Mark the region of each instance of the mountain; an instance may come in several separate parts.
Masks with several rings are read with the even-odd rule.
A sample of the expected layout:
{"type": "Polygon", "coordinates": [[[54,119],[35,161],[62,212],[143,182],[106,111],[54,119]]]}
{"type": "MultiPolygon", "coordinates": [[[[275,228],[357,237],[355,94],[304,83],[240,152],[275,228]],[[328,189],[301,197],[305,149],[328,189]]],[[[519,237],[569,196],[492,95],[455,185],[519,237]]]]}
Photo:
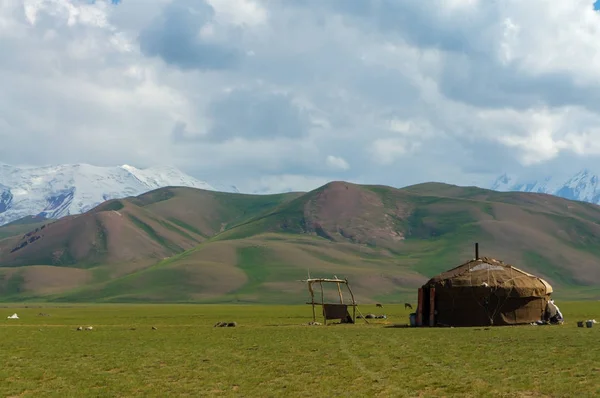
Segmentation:
{"type": "MultiPolygon", "coordinates": [[[[401,189],[333,182],[310,192],[273,195],[246,195],[187,188],[160,188],[135,197],[107,201],[83,214],[69,216],[40,225],[31,220],[0,228],[0,234],[31,221],[29,231],[0,240],[0,300],[13,300],[87,302],[236,302],[303,303],[306,298],[306,286],[298,281],[307,275],[348,277],[359,302],[414,300],[416,288],[430,277],[472,258],[474,242],[479,242],[481,254],[500,259],[546,278],[555,287],[556,297],[600,299],[600,206],[542,194],[495,191],[435,183],[421,184],[401,189]]],[[[338,294],[335,289],[324,294],[332,300],[338,294]]]]}
{"type": "Polygon", "coordinates": [[[27,216],[37,216],[54,219],[69,215],[82,213],[107,200],[135,196],[154,189],[167,186],[181,186],[215,190],[209,184],[195,179],[172,167],[159,167],[140,169],[127,165],[116,167],[100,167],[84,164],[63,165],[25,168],[0,164],[0,226],[27,216]]]}
{"type": "Polygon", "coordinates": [[[517,177],[504,174],[496,179],[490,187],[490,189],[500,191],[512,191],[542,193],[554,195],[568,199],[588,202],[596,204],[600,204],[600,195],[599,176],[588,169],[584,169],[570,177],[564,178],[558,178],[549,176],[539,180],[532,180],[522,181],[517,177]]]}

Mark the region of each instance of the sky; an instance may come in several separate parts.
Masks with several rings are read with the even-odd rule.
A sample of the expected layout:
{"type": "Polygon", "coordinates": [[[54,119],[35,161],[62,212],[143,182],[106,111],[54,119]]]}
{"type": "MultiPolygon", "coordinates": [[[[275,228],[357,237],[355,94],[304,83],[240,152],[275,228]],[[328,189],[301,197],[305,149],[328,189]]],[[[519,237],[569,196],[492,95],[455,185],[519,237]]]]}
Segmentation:
{"type": "Polygon", "coordinates": [[[486,185],[505,172],[523,176],[574,172],[583,167],[600,168],[600,19],[593,0],[261,0],[1,0],[0,13],[0,162],[16,165],[87,163],[102,166],[126,164],[142,167],[168,164],[209,183],[232,184],[247,192],[270,192],[311,189],[333,180],[401,186],[428,181],[441,181],[464,185],[486,185]]]}

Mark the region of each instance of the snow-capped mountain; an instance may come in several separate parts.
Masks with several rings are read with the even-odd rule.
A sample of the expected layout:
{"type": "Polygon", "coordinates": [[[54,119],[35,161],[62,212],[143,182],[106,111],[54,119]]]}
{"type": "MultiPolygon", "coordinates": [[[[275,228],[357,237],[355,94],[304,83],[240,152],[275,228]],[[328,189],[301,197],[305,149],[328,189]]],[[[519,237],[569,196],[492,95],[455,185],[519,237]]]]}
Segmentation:
{"type": "Polygon", "coordinates": [[[599,176],[587,169],[585,169],[568,178],[560,178],[546,177],[539,180],[521,181],[518,177],[505,174],[497,178],[491,186],[490,189],[498,191],[513,191],[543,193],[550,194],[568,199],[588,202],[596,204],[600,204],[600,191],[599,176]]]}
{"type": "Polygon", "coordinates": [[[157,167],[140,169],[127,165],[115,167],[99,167],[86,164],[61,165],[41,167],[17,167],[0,164],[0,226],[27,216],[36,215],[48,218],[57,218],[72,214],[77,214],[87,211],[106,200],[138,195],[157,188],[168,186],[183,186],[211,190],[216,190],[211,185],[187,175],[173,167],[157,167]]]}

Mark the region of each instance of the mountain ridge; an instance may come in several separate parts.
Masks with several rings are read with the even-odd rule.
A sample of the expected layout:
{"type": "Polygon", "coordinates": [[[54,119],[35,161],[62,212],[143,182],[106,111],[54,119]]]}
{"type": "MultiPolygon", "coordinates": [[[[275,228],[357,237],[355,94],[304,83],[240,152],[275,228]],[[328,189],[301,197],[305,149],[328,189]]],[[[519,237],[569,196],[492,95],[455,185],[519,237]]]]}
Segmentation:
{"type": "Polygon", "coordinates": [[[537,179],[520,179],[519,177],[505,173],[495,179],[489,187],[490,189],[505,192],[509,191],[551,194],[562,198],[587,202],[596,204],[600,204],[600,177],[589,168],[585,168],[572,175],[563,178],[551,176],[547,176],[537,179]]]}
{"type": "Polygon", "coordinates": [[[600,298],[600,206],[544,194],[496,191],[437,183],[419,184],[400,189],[379,185],[360,185],[336,180],[309,192],[272,195],[233,194],[190,188],[160,188],[135,197],[108,201],[83,214],[64,217],[44,227],[33,223],[27,232],[0,240],[0,300],[24,300],[126,302],[295,302],[302,301],[305,287],[295,281],[304,277],[308,268],[313,275],[349,277],[361,302],[400,301],[414,295],[415,288],[432,276],[473,258],[473,242],[480,242],[481,254],[499,259],[545,278],[565,297],[600,298]],[[9,252],[21,245],[16,254],[9,252]]]}
{"type": "Polygon", "coordinates": [[[167,186],[185,186],[204,189],[215,190],[211,185],[187,175],[174,167],[162,166],[140,169],[127,165],[112,167],[101,167],[82,163],[78,164],[55,165],[40,167],[18,167],[0,164],[0,226],[27,216],[38,216],[54,219],[69,215],[82,213],[107,200],[135,196],[154,189],[167,186]]]}

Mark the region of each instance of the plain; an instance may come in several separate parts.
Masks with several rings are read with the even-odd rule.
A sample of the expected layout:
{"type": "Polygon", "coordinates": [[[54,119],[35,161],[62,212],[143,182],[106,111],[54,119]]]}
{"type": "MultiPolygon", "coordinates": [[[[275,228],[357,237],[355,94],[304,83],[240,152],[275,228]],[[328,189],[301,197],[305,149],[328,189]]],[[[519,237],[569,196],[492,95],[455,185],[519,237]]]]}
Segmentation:
{"type": "Polygon", "coordinates": [[[600,302],[558,302],[567,320],[562,326],[529,326],[482,328],[406,328],[409,311],[402,306],[385,304],[383,309],[370,305],[359,306],[362,313],[386,313],[386,320],[360,320],[354,325],[307,326],[312,314],[309,305],[243,305],[147,304],[59,305],[9,304],[0,308],[0,362],[1,396],[289,396],[462,396],[485,397],[600,396],[600,351],[597,344],[600,328],[578,328],[575,321],[600,317],[600,302]],[[213,328],[217,321],[238,322],[237,328],[213,328]],[[77,326],[93,326],[91,331],[76,331],[77,326]],[[5,319],[16,312],[21,319],[5,319]]]}

